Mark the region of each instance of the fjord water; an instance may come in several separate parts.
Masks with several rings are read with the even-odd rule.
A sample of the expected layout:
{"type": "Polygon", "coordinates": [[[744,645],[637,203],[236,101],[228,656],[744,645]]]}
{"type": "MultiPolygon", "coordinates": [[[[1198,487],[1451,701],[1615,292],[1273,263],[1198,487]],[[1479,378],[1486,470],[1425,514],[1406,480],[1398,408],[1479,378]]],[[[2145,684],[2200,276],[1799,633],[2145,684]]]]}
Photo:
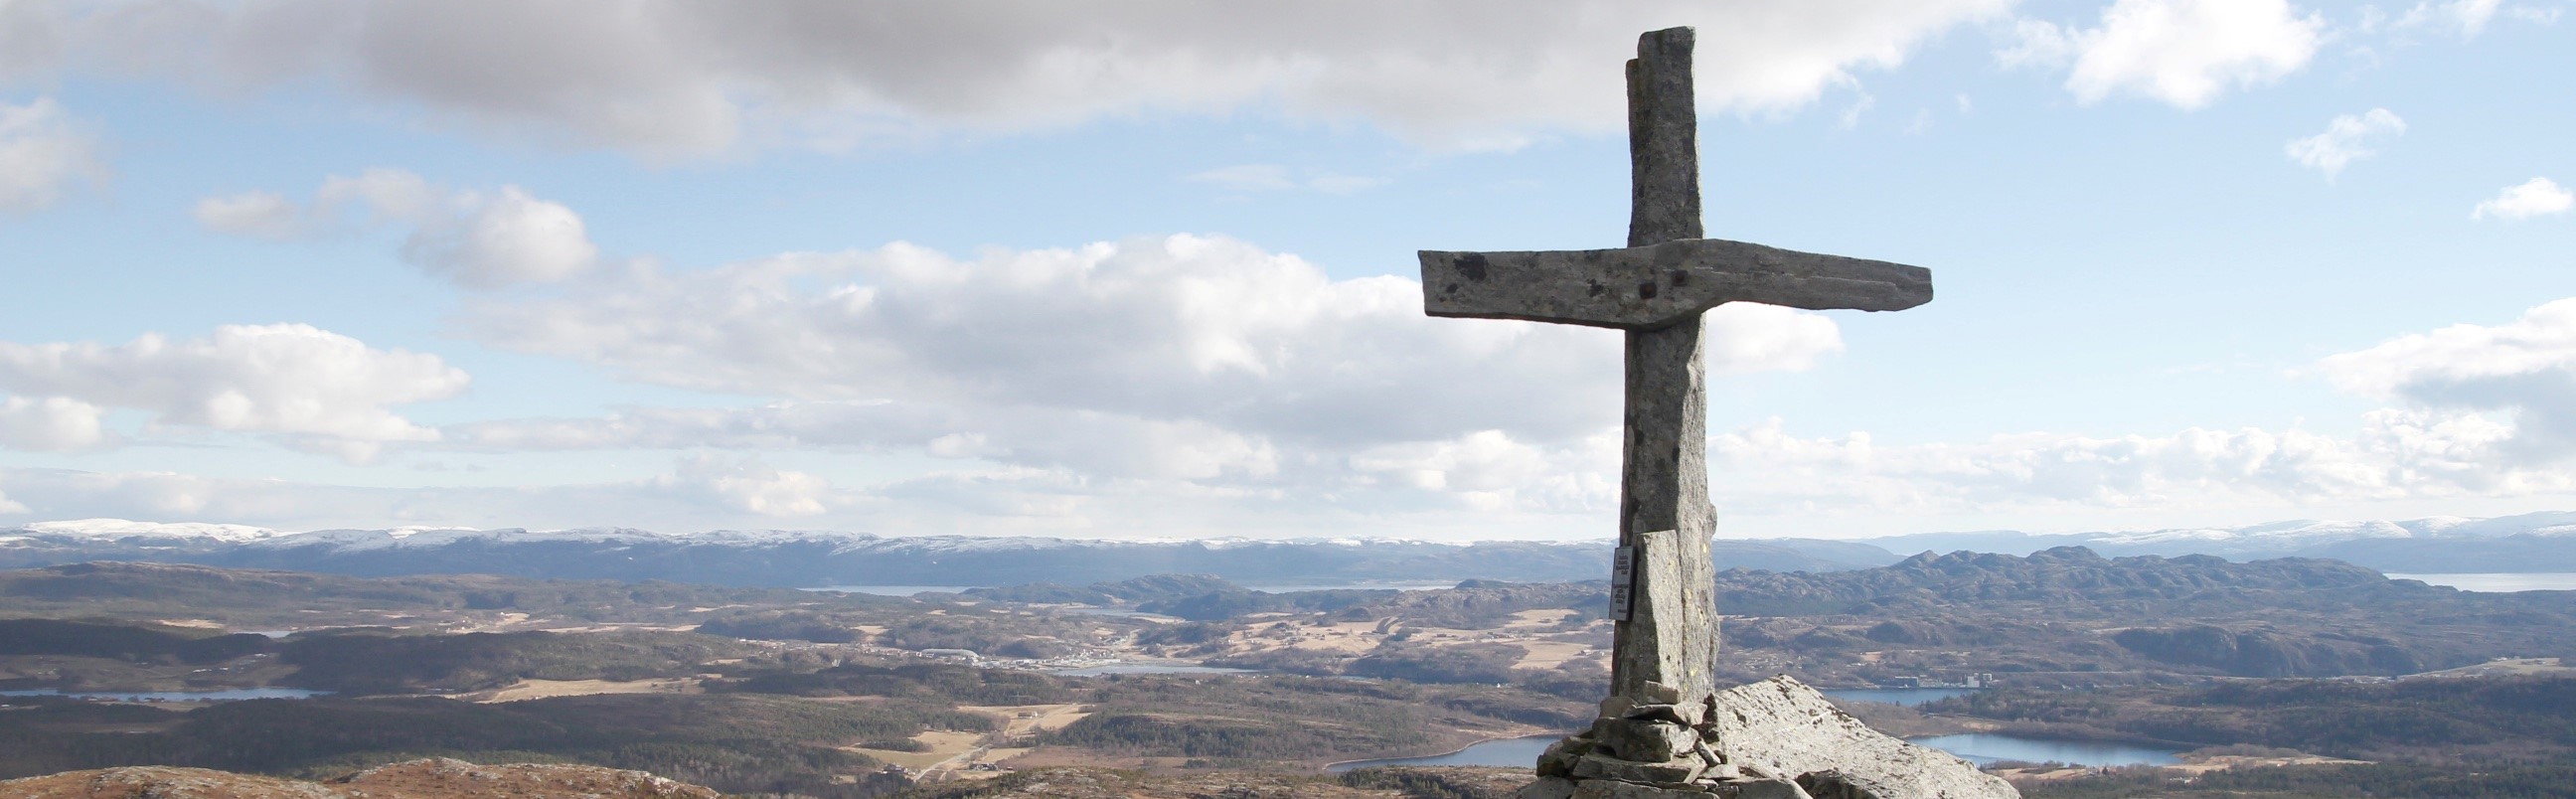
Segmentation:
{"type": "Polygon", "coordinates": [[[54,689],[0,690],[0,696],[57,696],[81,699],[95,699],[137,702],[224,701],[258,699],[303,699],[332,693],[328,691],[288,688],[263,687],[201,691],[152,692],[70,692],[54,689]]]}
{"type": "MultiPolygon", "coordinates": [[[[2140,746],[1997,734],[1967,734],[1912,739],[1916,744],[1945,751],[1982,765],[2000,760],[2066,763],[2091,766],[2132,765],[2162,765],[2176,763],[2176,750],[2140,746]]],[[[1559,735],[1488,740],[1455,752],[1432,756],[1354,761],[1328,767],[1335,772],[1371,766],[1440,765],[1521,767],[1530,765],[1559,735]]],[[[1822,692],[1835,699],[1917,706],[1944,698],[1969,694],[1976,689],[1958,688],[1891,688],[1887,689],[1830,689],[1822,692]]]]}
{"type": "Polygon", "coordinates": [[[907,597],[922,593],[961,593],[981,586],[929,585],[835,585],[802,589],[812,591],[829,591],[847,593],[907,597]]]}
{"type": "MultiPolygon", "coordinates": [[[[1982,766],[1999,761],[2058,762],[2084,766],[2169,765],[2179,762],[2174,749],[1996,734],[1964,734],[1911,739],[1913,743],[1956,755],[1982,766]]],[[[1433,756],[1355,761],[1333,764],[1327,770],[1335,773],[1372,766],[1476,766],[1529,767],[1560,735],[1488,740],[1455,752],[1433,756]]]]}
{"type": "Polygon", "coordinates": [[[1085,667],[1055,671],[1053,673],[1066,676],[1101,676],[1133,674],[1230,675],[1253,674],[1260,672],[1242,669],[1181,664],[1162,664],[1129,663],[1085,667]]]}
{"type": "Polygon", "coordinates": [[[1433,756],[1353,761],[1333,764],[1327,767],[1328,772],[1338,773],[1358,768],[1378,766],[1492,766],[1515,767],[1530,766],[1552,744],[1562,736],[1558,734],[1484,741],[1456,752],[1433,756]]]}
{"type": "Polygon", "coordinates": [[[1912,743],[1948,752],[1982,766],[2001,761],[2016,761],[2034,763],[2056,762],[2084,766],[2171,765],[2179,762],[2176,749],[2124,744],[2067,740],[1987,733],[1971,733],[1910,739],[1912,743]]]}
{"type": "Polygon", "coordinates": [[[2387,578],[2419,580],[2431,585],[2452,587],[2463,591],[2489,593],[2504,593],[2530,591],[2576,590],[2576,573],[2561,572],[2557,573],[2430,573],[2420,574],[2386,573],[2387,578]]]}
{"type": "Polygon", "coordinates": [[[1923,687],[1919,688],[1823,689],[1821,693],[1838,700],[1881,703],[1915,707],[1943,699],[1974,693],[1978,689],[1964,688],[1923,687]]]}

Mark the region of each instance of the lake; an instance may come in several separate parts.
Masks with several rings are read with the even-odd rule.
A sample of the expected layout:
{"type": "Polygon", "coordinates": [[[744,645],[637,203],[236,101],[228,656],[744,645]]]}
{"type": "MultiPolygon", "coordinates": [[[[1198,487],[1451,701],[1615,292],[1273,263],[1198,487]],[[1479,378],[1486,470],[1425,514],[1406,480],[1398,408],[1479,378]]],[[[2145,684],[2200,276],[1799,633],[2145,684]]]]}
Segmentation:
{"type": "Polygon", "coordinates": [[[2434,573],[2412,574],[2386,573],[2390,579],[2413,579],[2439,586],[2447,586],[2470,592],[2511,592],[2553,590],[2576,590],[2576,573],[2434,573]]]}
{"type": "Polygon", "coordinates": [[[1102,676],[1118,674],[1182,674],[1227,675],[1254,674],[1251,670],[1176,664],[1113,664],[1108,665],[1078,668],[1052,672],[1063,676],[1102,676]]]}
{"type": "Polygon", "coordinates": [[[1154,621],[1173,622],[1186,621],[1177,617],[1130,609],[1083,606],[1058,606],[1054,610],[1075,614],[1135,618],[1154,621]]]}
{"type": "Polygon", "coordinates": [[[1324,583],[1268,584],[1245,584],[1243,588],[1270,593],[1283,593],[1336,590],[1395,590],[1410,591],[1444,589],[1453,588],[1460,580],[1441,581],[1340,582],[1324,583]]]}
{"type": "Polygon", "coordinates": [[[811,591],[829,591],[886,596],[911,596],[927,592],[961,593],[980,586],[901,585],[843,585],[801,589],[811,591]]]}
{"type": "MultiPolygon", "coordinates": [[[[1309,591],[1357,589],[1370,590],[1422,590],[1453,588],[1457,580],[1444,581],[1359,582],[1282,584],[1270,585],[1242,585],[1248,589],[1272,593],[1283,593],[1309,591]]],[[[799,589],[811,591],[831,591],[888,596],[910,596],[929,592],[960,593],[982,586],[932,585],[836,585],[799,589]]]]}
{"type": "Polygon", "coordinates": [[[158,701],[167,702],[190,701],[222,701],[260,699],[301,699],[328,694],[332,692],[287,688],[248,688],[203,691],[157,692],[65,692],[58,689],[0,690],[0,696],[60,696],[83,699],[100,699],[124,701],[158,701]]]}
{"type": "Polygon", "coordinates": [[[1912,743],[1948,752],[1982,766],[2001,760],[2032,762],[2056,762],[2087,766],[2171,765],[2179,762],[2176,749],[2126,744],[2064,740],[1986,733],[1973,733],[1909,739],[1912,743]]]}
{"type": "Polygon", "coordinates": [[[1978,689],[1933,687],[1927,688],[1828,689],[1822,689],[1821,693],[1835,699],[1892,704],[1914,707],[1942,699],[1974,693],[1978,689]]]}
{"type": "Polygon", "coordinates": [[[1520,767],[1532,765],[1546,748],[1562,737],[1558,734],[1484,741],[1456,752],[1433,756],[1353,761],[1328,765],[1327,772],[1338,773],[1358,768],[1377,766],[1497,766],[1520,767]]]}
{"type": "MultiPolygon", "coordinates": [[[[1993,734],[1964,734],[1915,739],[1911,742],[1957,755],[1982,766],[1999,760],[2042,762],[2052,761],[2089,766],[2128,765],[2169,765],[2179,762],[2174,749],[1993,734]]],[[[1484,766],[1527,767],[1561,736],[1547,735],[1485,741],[1452,753],[1422,757],[1353,761],[1329,765],[1327,770],[1334,773],[1371,766],[1484,766]]]]}

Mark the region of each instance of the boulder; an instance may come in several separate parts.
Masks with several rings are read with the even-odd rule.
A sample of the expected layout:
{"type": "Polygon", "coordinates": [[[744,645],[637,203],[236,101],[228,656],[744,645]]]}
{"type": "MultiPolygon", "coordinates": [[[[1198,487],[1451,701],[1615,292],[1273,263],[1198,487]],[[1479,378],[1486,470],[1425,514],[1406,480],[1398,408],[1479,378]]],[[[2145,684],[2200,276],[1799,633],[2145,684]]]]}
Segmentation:
{"type": "Polygon", "coordinates": [[[1798,781],[1820,798],[1830,793],[1837,799],[2018,799],[2019,793],[2005,780],[1982,772],[1965,760],[1879,733],[1834,706],[1818,691],[1785,675],[1716,693],[1711,705],[1718,754],[1750,775],[1773,775],[1798,781]]]}

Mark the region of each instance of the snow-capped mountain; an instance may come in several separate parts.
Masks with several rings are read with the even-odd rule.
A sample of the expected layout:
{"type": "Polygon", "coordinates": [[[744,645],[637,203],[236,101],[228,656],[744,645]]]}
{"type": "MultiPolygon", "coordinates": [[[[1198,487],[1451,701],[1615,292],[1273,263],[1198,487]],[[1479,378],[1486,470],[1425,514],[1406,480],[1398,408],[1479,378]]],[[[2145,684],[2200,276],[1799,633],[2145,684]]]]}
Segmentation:
{"type": "Polygon", "coordinates": [[[262,540],[288,534],[272,529],[242,525],[206,523],[161,523],[99,518],[91,519],[39,522],[9,532],[18,535],[44,535],[106,541],[124,540],[211,541],[241,543],[262,540]]]}
{"type": "MultiPolygon", "coordinates": [[[[1459,544],[1389,539],[1118,541],[1034,537],[902,536],[810,530],[726,530],[681,534],[621,528],[551,530],[411,528],[369,530],[337,529],[292,533],[246,527],[91,520],[0,529],[0,569],[92,560],[136,560],[378,576],[433,573],[485,573],[554,578],[645,580],[773,586],[888,585],[1004,586],[1038,582],[1081,584],[1159,574],[1208,574],[1247,584],[1452,581],[1477,578],[1528,581],[1599,580],[1608,574],[1608,542],[1490,542],[1459,544]]],[[[1898,559],[1883,549],[1845,542],[1721,541],[1713,548],[1722,567],[1817,571],[1878,566],[1898,559]]]]}
{"type": "Polygon", "coordinates": [[[2436,517],[2399,521],[2340,521],[2292,520],[2229,528],[2185,528],[2057,534],[2033,534],[2009,531],[1919,534],[1869,540],[1875,544],[1900,552],[1964,550],[2024,554],[2058,546],[2085,546],[2107,556],[2208,554],[2240,561],[2281,557],[2316,557],[2340,559],[2389,572],[2576,572],[2576,512],[2541,512],[2497,518],[2436,517]]]}
{"type": "MultiPolygon", "coordinates": [[[[1599,580],[1608,573],[1608,543],[1483,542],[1466,544],[1359,538],[1120,541],[1036,537],[888,536],[817,530],[729,530],[677,534],[617,527],[551,530],[414,527],[286,532],[251,526],[89,519],[0,528],[0,569],[93,560],[159,561],[377,576],[436,573],[487,573],[550,578],[645,580],[773,586],[886,585],[1004,586],[1038,582],[1080,584],[1158,574],[1208,574],[1251,585],[1450,581],[1475,578],[1523,581],[1599,580]]],[[[2002,531],[1924,534],[1861,541],[1775,540],[1711,542],[1718,566],[1784,571],[1832,571],[1894,564],[1901,553],[1969,551],[2025,554],[2057,546],[2084,546],[2106,556],[2208,554],[2239,561],[2292,556],[2338,559],[2389,572],[2576,572],[2576,513],[2553,512],[2489,519],[2443,517],[2398,521],[2287,521],[2237,527],[2043,534],[2002,531]]]]}

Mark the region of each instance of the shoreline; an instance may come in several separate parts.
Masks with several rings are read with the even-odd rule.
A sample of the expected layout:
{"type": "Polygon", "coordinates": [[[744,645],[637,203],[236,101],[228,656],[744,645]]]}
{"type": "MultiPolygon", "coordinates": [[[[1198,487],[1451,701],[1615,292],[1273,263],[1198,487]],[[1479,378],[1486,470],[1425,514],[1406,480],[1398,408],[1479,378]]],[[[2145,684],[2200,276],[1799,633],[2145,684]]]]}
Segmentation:
{"type": "Polygon", "coordinates": [[[1444,757],[1458,754],[1477,746],[1498,741],[1516,740],[1529,738],[1561,737],[1575,734],[1572,732],[1542,732],[1522,735],[1514,735],[1480,739],[1453,750],[1425,755],[1397,757],[1367,758],[1328,762],[1321,767],[1327,773],[1337,773],[1333,769],[1351,764],[1403,760],[1413,760],[1444,757]]]}

